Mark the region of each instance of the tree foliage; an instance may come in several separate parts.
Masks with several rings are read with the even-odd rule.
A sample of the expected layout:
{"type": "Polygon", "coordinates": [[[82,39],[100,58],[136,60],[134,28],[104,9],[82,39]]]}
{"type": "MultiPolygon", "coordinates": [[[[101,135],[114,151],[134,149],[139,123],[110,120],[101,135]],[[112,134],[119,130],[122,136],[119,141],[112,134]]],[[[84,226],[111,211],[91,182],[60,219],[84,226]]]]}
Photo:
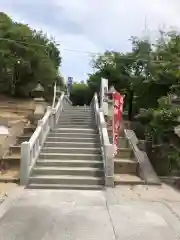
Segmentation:
{"type": "Polygon", "coordinates": [[[43,32],[34,30],[27,25],[15,22],[9,17],[5,13],[0,13],[0,93],[3,93],[14,96],[28,96],[39,81],[43,86],[46,89],[51,86],[55,80],[58,76],[58,69],[60,65],[61,61],[60,53],[53,39],[49,39],[43,32]]]}
{"type": "Polygon", "coordinates": [[[89,105],[91,101],[92,97],[92,95],[90,93],[88,85],[82,82],[83,83],[74,83],[72,86],[71,95],[70,93],[70,98],[73,103],[73,105],[77,105],[82,106],[86,104],[87,105],[89,105]]]}
{"type": "Polygon", "coordinates": [[[169,32],[165,33],[161,31],[160,36],[155,44],[151,44],[148,40],[143,40],[136,37],[131,37],[132,51],[124,54],[117,52],[106,52],[96,57],[92,61],[92,66],[94,70],[94,73],[89,75],[88,83],[90,88],[93,91],[99,92],[101,77],[107,78],[109,81],[109,85],[114,85],[117,91],[126,90],[127,96],[133,89],[133,93],[136,97],[136,103],[140,108],[157,107],[158,105],[157,99],[168,94],[172,85],[179,84],[180,76],[179,60],[180,56],[180,34],[176,32],[169,32]]]}
{"type": "Polygon", "coordinates": [[[179,125],[179,121],[178,119],[180,115],[180,109],[178,108],[173,108],[168,104],[167,99],[168,98],[163,97],[157,101],[159,102],[158,108],[150,109],[144,109],[144,110],[140,112],[140,114],[136,116],[136,119],[142,123],[145,127],[145,134],[147,139],[151,139],[155,145],[156,144],[157,144],[170,141],[170,137],[173,132],[174,132],[174,128],[178,125],[179,125]]]}

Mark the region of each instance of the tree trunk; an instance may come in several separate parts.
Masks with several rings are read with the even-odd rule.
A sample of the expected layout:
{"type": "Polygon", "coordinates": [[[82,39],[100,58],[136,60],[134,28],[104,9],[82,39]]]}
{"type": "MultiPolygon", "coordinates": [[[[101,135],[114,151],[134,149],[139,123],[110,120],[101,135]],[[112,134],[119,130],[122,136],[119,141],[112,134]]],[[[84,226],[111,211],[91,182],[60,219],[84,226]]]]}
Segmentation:
{"type": "Polygon", "coordinates": [[[133,104],[133,100],[134,94],[133,90],[130,90],[129,93],[129,100],[128,115],[128,120],[131,121],[132,121],[132,112],[133,108],[132,110],[133,104]]]}

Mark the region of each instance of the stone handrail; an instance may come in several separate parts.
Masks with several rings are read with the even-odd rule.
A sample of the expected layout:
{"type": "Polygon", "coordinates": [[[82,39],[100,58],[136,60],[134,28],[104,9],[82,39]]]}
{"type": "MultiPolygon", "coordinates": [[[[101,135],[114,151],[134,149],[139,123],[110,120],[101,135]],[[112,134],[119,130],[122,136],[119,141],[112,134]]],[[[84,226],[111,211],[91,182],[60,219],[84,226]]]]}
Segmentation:
{"type": "Polygon", "coordinates": [[[99,131],[100,137],[101,146],[103,157],[104,162],[105,178],[105,185],[111,187],[115,186],[114,185],[114,171],[113,152],[113,146],[114,145],[110,144],[108,135],[106,123],[104,117],[104,115],[102,111],[100,111],[99,106],[97,94],[95,93],[93,100],[91,105],[94,111],[96,124],[99,131]]]}
{"type": "Polygon", "coordinates": [[[20,183],[21,185],[25,185],[28,183],[28,179],[30,175],[32,169],[35,164],[45,140],[50,130],[54,128],[58,121],[62,110],[65,105],[70,105],[70,103],[67,99],[63,92],[60,97],[55,108],[48,107],[46,112],[44,116],[41,120],[38,121],[38,125],[35,131],[31,137],[30,140],[21,144],[21,160],[20,165],[21,163],[20,170],[20,183]]]}
{"type": "Polygon", "coordinates": [[[127,139],[134,153],[136,159],[139,164],[140,172],[139,170],[140,177],[144,180],[146,184],[157,185],[161,184],[161,182],[153,168],[147,155],[145,151],[140,150],[138,146],[139,141],[134,131],[129,129],[125,129],[124,132],[125,136],[127,139]]]}

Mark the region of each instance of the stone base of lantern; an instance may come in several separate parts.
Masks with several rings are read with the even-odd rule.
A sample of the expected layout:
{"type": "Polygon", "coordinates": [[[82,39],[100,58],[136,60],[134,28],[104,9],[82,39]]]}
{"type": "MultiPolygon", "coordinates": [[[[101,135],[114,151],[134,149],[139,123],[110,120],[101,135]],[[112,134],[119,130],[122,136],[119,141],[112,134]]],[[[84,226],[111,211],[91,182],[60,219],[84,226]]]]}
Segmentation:
{"type": "Polygon", "coordinates": [[[33,123],[37,125],[38,121],[39,120],[43,117],[45,113],[46,105],[44,98],[35,98],[36,105],[34,113],[34,118],[33,123]]]}

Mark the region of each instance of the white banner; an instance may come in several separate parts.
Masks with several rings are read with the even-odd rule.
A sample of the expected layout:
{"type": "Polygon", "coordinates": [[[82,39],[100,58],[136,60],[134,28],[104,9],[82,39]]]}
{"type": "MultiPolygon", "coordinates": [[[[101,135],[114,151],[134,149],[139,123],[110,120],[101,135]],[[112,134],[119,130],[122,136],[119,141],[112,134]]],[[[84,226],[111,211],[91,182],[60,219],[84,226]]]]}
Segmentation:
{"type": "Polygon", "coordinates": [[[108,94],[107,96],[108,90],[108,79],[101,78],[101,90],[100,94],[101,98],[100,100],[101,108],[104,114],[104,115],[108,115],[108,94]]]}

